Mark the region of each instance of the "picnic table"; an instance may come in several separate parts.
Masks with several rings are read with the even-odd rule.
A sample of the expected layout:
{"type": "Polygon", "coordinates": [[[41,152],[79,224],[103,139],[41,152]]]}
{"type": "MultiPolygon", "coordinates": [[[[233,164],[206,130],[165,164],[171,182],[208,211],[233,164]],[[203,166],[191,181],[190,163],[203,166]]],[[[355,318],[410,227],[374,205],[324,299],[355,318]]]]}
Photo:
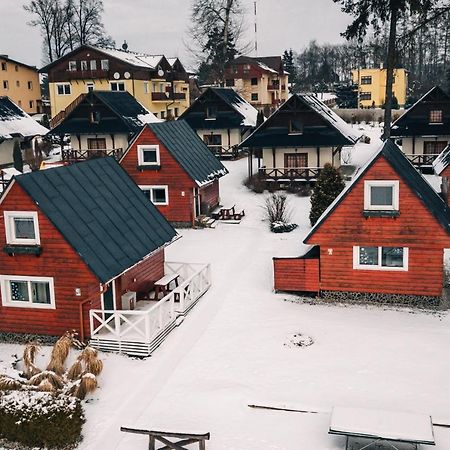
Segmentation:
{"type": "Polygon", "coordinates": [[[170,284],[173,282],[177,288],[179,284],[179,279],[180,275],[176,273],[172,274],[168,274],[164,276],[158,280],[154,283],[155,293],[154,299],[157,300],[159,299],[159,295],[162,294],[162,298],[166,296],[170,291],[170,284]]]}
{"type": "Polygon", "coordinates": [[[236,212],[236,206],[234,205],[230,207],[221,207],[218,212],[214,214],[213,218],[220,220],[241,220],[245,215],[245,211],[243,210],[240,212],[236,212]]]}

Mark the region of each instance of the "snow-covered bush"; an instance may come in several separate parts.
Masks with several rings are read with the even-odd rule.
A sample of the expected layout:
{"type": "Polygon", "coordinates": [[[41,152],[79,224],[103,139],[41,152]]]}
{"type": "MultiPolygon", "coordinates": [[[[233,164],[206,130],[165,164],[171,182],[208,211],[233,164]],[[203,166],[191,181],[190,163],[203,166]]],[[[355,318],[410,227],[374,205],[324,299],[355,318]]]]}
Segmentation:
{"type": "Polygon", "coordinates": [[[85,420],[80,400],[74,397],[61,394],[57,395],[47,392],[25,391],[11,391],[9,392],[0,392],[0,437],[29,446],[56,448],[75,443],[80,440],[82,427],[85,420]]]}
{"type": "Polygon", "coordinates": [[[292,231],[298,227],[298,225],[294,223],[274,222],[271,225],[271,231],[275,233],[283,233],[292,231]]]}
{"type": "Polygon", "coordinates": [[[274,193],[266,197],[265,202],[265,211],[267,218],[271,224],[275,222],[280,222],[285,223],[289,222],[290,214],[288,207],[288,202],[286,194],[274,193]]]}

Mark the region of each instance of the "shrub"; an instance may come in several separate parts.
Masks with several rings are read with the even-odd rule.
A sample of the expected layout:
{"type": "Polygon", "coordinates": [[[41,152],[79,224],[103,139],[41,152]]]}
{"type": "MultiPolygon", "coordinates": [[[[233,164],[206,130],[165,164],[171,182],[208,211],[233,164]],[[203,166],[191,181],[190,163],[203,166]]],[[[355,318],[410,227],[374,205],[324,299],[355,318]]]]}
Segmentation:
{"type": "Polygon", "coordinates": [[[10,441],[19,442],[25,445],[43,447],[56,448],[73,444],[80,441],[82,426],[85,421],[80,401],[75,398],[60,394],[56,395],[46,392],[24,391],[0,393],[0,436],[10,441]]]}
{"type": "Polygon", "coordinates": [[[298,226],[299,225],[293,223],[273,222],[271,225],[271,231],[275,233],[281,233],[290,232],[297,228],[298,226]]]}
{"type": "Polygon", "coordinates": [[[284,194],[275,193],[265,198],[265,213],[267,218],[271,224],[275,222],[279,222],[286,223],[289,221],[290,215],[288,208],[287,196],[284,194]]]}
{"type": "Polygon", "coordinates": [[[345,187],[344,181],[340,172],[330,164],[326,164],[320,174],[318,178],[311,197],[311,209],[309,218],[310,218],[311,225],[314,225],[323,213],[345,187]]]}
{"type": "Polygon", "coordinates": [[[250,177],[249,177],[245,180],[243,184],[248,188],[254,192],[257,193],[263,193],[266,188],[266,181],[258,176],[259,175],[254,175],[250,177]]]}

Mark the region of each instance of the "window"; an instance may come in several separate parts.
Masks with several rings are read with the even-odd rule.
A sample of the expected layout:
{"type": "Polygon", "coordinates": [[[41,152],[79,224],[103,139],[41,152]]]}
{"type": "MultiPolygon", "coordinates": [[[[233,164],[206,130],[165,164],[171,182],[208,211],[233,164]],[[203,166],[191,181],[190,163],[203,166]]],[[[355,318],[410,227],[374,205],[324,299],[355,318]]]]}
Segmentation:
{"type": "Polygon", "coordinates": [[[54,282],[53,278],[47,277],[10,276],[9,276],[0,277],[2,301],[3,306],[37,308],[55,308],[54,282]]]}
{"type": "Polygon", "coordinates": [[[138,157],[138,166],[159,166],[160,162],[159,145],[137,145],[138,157]]]}
{"type": "Polygon", "coordinates": [[[110,83],[111,89],[111,91],[117,91],[124,92],[125,90],[125,83],[123,82],[112,82],[110,83]]]}
{"type": "Polygon", "coordinates": [[[15,71],[18,72],[19,70],[19,66],[17,65],[15,65],[15,71]]]}
{"type": "Polygon", "coordinates": [[[96,60],[90,60],[89,62],[90,66],[90,70],[93,71],[97,70],[97,64],[96,60]]]}
{"type": "Polygon", "coordinates": [[[424,154],[429,155],[437,155],[441,153],[444,148],[448,145],[448,141],[424,141],[424,145],[423,150],[424,148],[424,154]]]}
{"type": "Polygon", "coordinates": [[[429,123],[432,124],[442,124],[443,122],[443,114],[442,110],[431,110],[429,116],[429,123]]]}
{"type": "Polygon", "coordinates": [[[3,83],[3,88],[7,90],[8,88],[9,90],[9,84],[8,80],[4,80],[3,83]]]}
{"type": "Polygon", "coordinates": [[[69,84],[58,84],[57,87],[57,94],[60,95],[70,95],[71,93],[71,85],[69,84]]]}
{"type": "Polygon", "coordinates": [[[408,271],[408,248],[402,247],[375,247],[355,246],[353,249],[353,269],[372,270],[395,270],[408,271]]]}
{"type": "Polygon", "coordinates": [[[144,82],[144,93],[147,94],[149,93],[149,84],[148,82],[144,82]]]}
{"type": "Polygon", "coordinates": [[[303,123],[298,119],[291,119],[289,123],[289,134],[302,134],[303,132],[303,123]]]}
{"type": "Polygon", "coordinates": [[[360,100],[371,100],[371,93],[369,92],[361,92],[360,95],[360,100]]]}
{"type": "Polygon", "coordinates": [[[34,102],[35,101],[31,100],[29,102],[29,108],[34,108],[34,102]]]}
{"type": "Polygon", "coordinates": [[[174,113],[175,117],[178,117],[179,115],[179,108],[177,107],[175,108],[174,109],[174,113]]]}
{"type": "Polygon", "coordinates": [[[258,78],[251,78],[251,85],[253,86],[257,86],[258,84],[258,78]]]}
{"type": "Polygon", "coordinates": [[[385,211],[389,210],[394,211],[398,211],[399,207],[399,181],[370,180],[364,182],[364,210],[376,210],[385,211]]]}
{"type": "Polygon", "coordinates": [[[206,118],[209,119],[216,119],[217,115],[217,106],[208,106],[206,110],[206,118]]]}
{"type": "Polygon", "coordinates": [[[33,89],[33,85],[32,81],[28,81],[27,85],[28,89],[28,90],[32,90],[33,89]]]}
{"type": "Polygon", "coordinates": [[[365,85],[369,85],[372,84],[372,76],[362,76],[361,79],[361,84],[365,85]]]}
{"type": "Polygon", "coordinates": [[[161,119],[165,119],[166,115],[166,111],[161,111],[161,119]]]}
{"type": "Polygon", "coordinates": [[[68,66],[68,70],[71,71],[76,71],[77,69],[77,62],[75,61],[69,61],[68,66]]]}
{"type": "Polygon", "coordinates": [[[148,199],[155,205],[169,205],[168,196],[168,186],[139,186],[148,199]]]}
{"type": "Polygon", "coordinates": [[[87,92],[91,92],[93,91],[95,86],[93,82],[89,82],[87,83],[86,84],[87,92]]]}
{"type": "Polygon", "coordinates": [[[7,69],[7,64],[6,62],[2,62],[1,65],[1,67],[2,71],[6,71],[7,69]]]}
{"type": "Polygon", "coordinates": [[[227,87],[231,87],[235,86],[235,80],[233,79],[226,79],[226,85],[227,87]]]}
{"type": "Polygon", "coordinates": [[[81,70],[83,71],[87,71],[88,69],[88,62],[85,60],[83,60],[80,62],[81,66],[81,70]]]}
{"type": "Polygon", "coordinates": [[[20,82],[18,79],[16,82],[16,87],[20,87],[20,82]]]}
{"type": "Polygon", "coordinates": [[[258,93],[252,93],[251,96],[251,100],[254,101],[258,101],[258,93]]]}
{"type": "Polygon", "coordinates": [[[6,240],[8,244],[19,245],[39,245],[40,241],[38,221],[38,217],[37,212],[16,211],[12,212],[6,210],[4,214],[6,233],[6,240]]]}
{"type": "Polygon", "coordinates": [[[108,71],[109,69],[109,60],[101,60],[101,70],[103,70],[108,71]]]}
{"type": "MultiPolygon", "coordinates": [[[[94,124],[98,124],[100,121],[101,117],[101,113],[98,111],[92,111],[90,114],[90,123],[94,124]]],[[[105,141],[105,147],[106,145],[106,139],[105,141]]]]}
{"type": "Polygon", "coordinates": [[[222,135],[220,134],[206,134],[204,135],[203,136],[203,140],[207,146],[222,146],[222,135]]]}
{"type": "Polygon", "coordinates": [[[158,88],[158,83],[154,82],[152,84],[152,92],[158,92],[157,86],[158,88]]]}

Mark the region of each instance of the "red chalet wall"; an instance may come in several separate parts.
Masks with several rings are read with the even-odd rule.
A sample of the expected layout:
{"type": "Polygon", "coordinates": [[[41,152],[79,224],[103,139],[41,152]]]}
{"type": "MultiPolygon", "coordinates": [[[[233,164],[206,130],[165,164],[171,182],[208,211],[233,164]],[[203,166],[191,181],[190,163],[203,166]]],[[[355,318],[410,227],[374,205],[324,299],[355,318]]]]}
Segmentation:
{"type": "Polygon", "coordinates": [[[216,180],[204,187],[200,188],[199,192],[201,200],[200,199],[202,213],[207,213],[207,214],[219,204],[219,180],[216,180]]]}
{"type": "Polygon", "coordinates": [[[443,249],[450,247],[450,238],[427,208],[384,158],[380,158],[374,164],[306,243],[320,245],[321,252],[320,259],[320,290],[386,293],[394,293],[412,295],[438,296],[442,295],[443,277],[443,249]],[[354,245],[365,246],[401,246],[409,248],[409,271],[365,270],[353,269],[353,249],[354,245]],[[399,201],[400,216],[396,218],[364,218],[362,213],[364,208],[364,180],[400,180],[399,201]]]}
{"type": "MultiPolygon", "coordinates": [[[[31,333],[50,335],[60,335],[67,330],[74,329],[80,331],[79,303],[99,293],[99,282],[77,254],[29,196],[16,182],[0,205],[0,275],[20,275],[54,277],[56,309],[44,309],[0,306],[0,330],[4,332],[31,333]],[[25,255],[9,256],[2,250],[6,242],[4,216],[3,211],[37,211],[39,224],[42,252],[41,256],[25,255]],[[78,298],[75,294],[75,288],[80,288],[82,295],[78,298]]],[[[95,300],[85,305],[84,314],[86,325],[89,308],[100,308],[100,295],[95,300]]]]}
{"type": "Polygon", "coordinates": [[[292,258],[274,258],[273,262],[274,266],[274,290],[279,291],[317,292],[319,291],[319,258],[312,259],[292,258]]]}

